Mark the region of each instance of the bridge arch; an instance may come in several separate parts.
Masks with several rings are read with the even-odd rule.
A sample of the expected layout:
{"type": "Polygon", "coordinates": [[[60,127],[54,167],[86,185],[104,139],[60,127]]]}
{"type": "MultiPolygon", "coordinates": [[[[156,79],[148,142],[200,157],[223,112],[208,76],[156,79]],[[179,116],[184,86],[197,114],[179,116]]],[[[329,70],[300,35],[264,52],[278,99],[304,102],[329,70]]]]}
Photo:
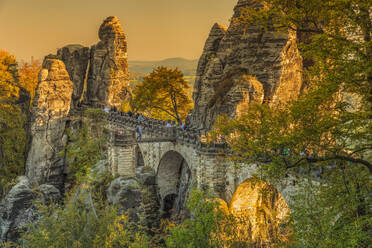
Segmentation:
{"type": "Polygon", "coordinates": [[[144,157],[141,149],[139,145],[138,144],[135,148],[135,166],[136,168],[140,167],[145,166],[144,157]]]}
{"type": "Polygon", "coordinates": [[[178,151],[170,150],[165,153],[161,158],[158,166],[156,178],[156,182],[158,187],[158,192],[161,204],[161,207],[166,217],[174,213],[178,214],[183,208],[185,204],[191,184],[192,178],[191,171],[189,165],[186,160],[178,151]]]}

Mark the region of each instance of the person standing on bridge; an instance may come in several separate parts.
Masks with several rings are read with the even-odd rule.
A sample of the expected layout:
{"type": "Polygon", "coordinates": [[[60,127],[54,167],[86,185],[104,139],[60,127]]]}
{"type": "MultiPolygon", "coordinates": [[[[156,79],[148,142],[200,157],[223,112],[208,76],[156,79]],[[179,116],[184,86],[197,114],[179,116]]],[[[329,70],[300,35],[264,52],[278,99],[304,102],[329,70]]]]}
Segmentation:
{"type": "Polygon", "coordinates": [[[142,138],[142,126],[140,125],[138,125],[136,129],[137,134],[138,136],[137,135],[137,140],[141,140],[142,138]]]}

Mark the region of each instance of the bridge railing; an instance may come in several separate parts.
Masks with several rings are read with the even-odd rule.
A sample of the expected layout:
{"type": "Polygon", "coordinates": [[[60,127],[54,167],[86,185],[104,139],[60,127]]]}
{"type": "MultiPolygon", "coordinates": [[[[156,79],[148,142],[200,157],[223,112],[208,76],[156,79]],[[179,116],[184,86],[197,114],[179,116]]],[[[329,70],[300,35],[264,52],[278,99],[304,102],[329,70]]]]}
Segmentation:
{"type": "Polygon", "coordinates": [[[134,116],[130,116],[129,114],[117,111],[109,113],[108,122],[125,127],[130,127],[135,129],[139,126],[143,127],[142,128],[142,132],[147,137],[140,140],[137,140],[132,136],[116,134],[115,137],[115,143],[122,144],[126,143],[130,140],[137,142],[145,142],[168,141],[173,141],[178,142],[195,147],[197,149],[202,152],[208,152],[219,153],[227,150],[227,143],[210,143],[202,142],[201,138],[202,134],[201,130],[194,128],[188,128],[184,130],[180,127],[177,126],[167,127],[167,123],[166,121],[145,117],[140,120],[134,116]]]}

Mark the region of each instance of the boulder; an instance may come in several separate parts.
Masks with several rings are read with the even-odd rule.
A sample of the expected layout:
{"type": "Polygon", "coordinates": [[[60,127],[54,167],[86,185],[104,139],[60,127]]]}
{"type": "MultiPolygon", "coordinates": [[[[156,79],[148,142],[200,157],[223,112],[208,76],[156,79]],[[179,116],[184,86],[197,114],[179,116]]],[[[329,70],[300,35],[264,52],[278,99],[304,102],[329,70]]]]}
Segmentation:
{"type": "Polygon", "coordinates": [[[40,216],[37,211],[37,207],[32,202],[36,200],[41,201],[46,204],[60,200],[61,195],[58,189],[51,185],[40,185],[39,187],[33,188],[29,180],[25,177],[20,177],[18,183],[13,187],[2,201],[0,205],[0,242],[4,241],[8,242],[10,241],[15,242],[19,236],[19,232],[23,230],[29,223],[37,221],[40,216]]]}
{"type": "Polygon", "coordinates": [[[196,80],[193,94],[194,108],[189,119],[191,125],[206,130],[210,129],[218,115],[225,114],[234,117],[245,111],[237,111],[238,105],[244,102],[249,104],[254,97],[256,102],[266,102],[275,105],[288,101],[298,96],[302,88],[302,59],[297,48],[297,40],[296,33],[290,32],[280,32],[272,30],[266,31],[256,26],[248,26],[238,21],[244,8],[263,8],[262,4],[253,0],[239,0],[234,10],[232,21],[227,29],[216,23],[212,28],[199,61],[196,80]]]}
{"type": "Polygon", "coordinates": [[[160,205],[158,200],[156,183],[155,178],[155,172],[148,168],[142,166],[137,168],[136,169],[136,178],[132,177],[118,177],[112,181],[107,191],[107,196],[109,203],[118,205],[121,213],[128,211],[129,216],[131,221],[137,222],[141,219],[141,225],[145,225],[149,228],[158,227],[160,223],[160,205]]]}
{"type": "Polygon", "coordinates": [[[136,176],[140,181],[141,184],[147,186],[155,186],[156,184],[156,176],[154,171],[152,170],[150,170],[143,166],[136,168],[136,176]]]}
{"type": "Polygon", "coordinates": [[[141,212],[141,201],[142,199],[141,186],[138,181],[134,178],[124,177],[118,177],[112,181],[107,191],[107,196],[109,204],[114,204],[119,206],[122,213],[128,212],[130,219],[134,221],[139,221],[138,213],[141,212]]]}

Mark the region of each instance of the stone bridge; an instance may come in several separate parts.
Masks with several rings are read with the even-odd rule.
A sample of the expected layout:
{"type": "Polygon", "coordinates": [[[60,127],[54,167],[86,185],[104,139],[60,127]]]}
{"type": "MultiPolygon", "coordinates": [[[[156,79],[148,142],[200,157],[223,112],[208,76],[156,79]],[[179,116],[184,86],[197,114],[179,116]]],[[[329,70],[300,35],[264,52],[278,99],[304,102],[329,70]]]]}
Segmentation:
{"type": "MultiPolygon", "coordinates": [[[[176,127],[166,127],[165,121],[147,118],[141,121],[122,112],[110,112],[108,119],[108,126],[110,131],[109,156],[111,171],[114,176],[135,176],[137,167],[146,166],[156,171],[156,181],[158,189],[158,197],[164,209],[173,207],[182,206],[191,186],[201,189],[209,189],[215,196],[224,200],[229,204],[238,187],[252,178],[258,171],[256,164],[246,164],[242,166],[238,166],[226,160],[227,148],[226,143],[214,144],[204,142],[200,131],[193,129],[182,130],[176,127]],[[136,129],[140,124],[143,128],[141,140],[136,138],[136,129]]],[[[296,188],[296,179],[288,177],[283,183],[273,185],[284,198],[288,202],[290,196],[296,188]]]]}

